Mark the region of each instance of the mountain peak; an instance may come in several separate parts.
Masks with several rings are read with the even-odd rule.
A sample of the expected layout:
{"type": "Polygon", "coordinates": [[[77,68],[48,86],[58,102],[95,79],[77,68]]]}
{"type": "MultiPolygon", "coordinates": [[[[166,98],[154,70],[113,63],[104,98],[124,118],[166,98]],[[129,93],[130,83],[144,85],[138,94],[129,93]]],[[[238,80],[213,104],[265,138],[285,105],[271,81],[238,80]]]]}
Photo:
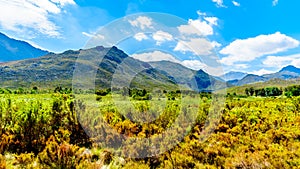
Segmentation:
{"type": "Polygon", "coordinates": [[[244,78],[247,74],[248,73],[234,71],[230,71],[230,72],[223,74],[225,75],[220,76],[221,78],[227,81],[238,80],[240,80],[244,78]]]}
{"type": "Polygon", "coordinates": [[[96,49],[99,50],[104,50],[106,48],[103,46],[96,46],[96,49]]]}
{"type": "Polygon", "coordinates": [[[8,37],[6,35],[0,32],[0,36],[5,36],[8,37]]]}
{"type": "Polygon", "coordinates": [[[207,74],[204,70],[200,69],[195,72],[199,73],[203,73],[207,74]]]}
{"type": "Polygon", "coordinates": [[[292,65],[289,65],[285,67],[280,70],[279,72],[289,71],[290,72],[299,73],[300,75],[300,68],[298,68],[292,65]]]}
{"type": "Polygon", "coordinates": [[[4,34],[0,32],[0,51],[1,55],[0,62],[3,62],[20,60],[32,58],[34,58],[48,54],[49,52],[34,47],[27,42],[11,38],[4,34]]]}

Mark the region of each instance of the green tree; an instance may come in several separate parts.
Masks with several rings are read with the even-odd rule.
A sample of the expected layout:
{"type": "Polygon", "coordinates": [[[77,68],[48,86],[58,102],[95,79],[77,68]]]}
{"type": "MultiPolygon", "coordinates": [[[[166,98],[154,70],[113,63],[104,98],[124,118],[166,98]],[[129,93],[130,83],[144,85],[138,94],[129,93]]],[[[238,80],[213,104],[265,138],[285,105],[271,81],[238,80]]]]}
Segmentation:
{"type": "Polygon", "coordinates": [[[250,94],[249,93],[249,89],[247,88],[245,89],[245,93],[248,97],[250,94]]]}
{"type": "Polygon", "coordinates": [[[250,96],[253,96],[255,91],[253,87],[250,87],[249,92],[250,96]]]}

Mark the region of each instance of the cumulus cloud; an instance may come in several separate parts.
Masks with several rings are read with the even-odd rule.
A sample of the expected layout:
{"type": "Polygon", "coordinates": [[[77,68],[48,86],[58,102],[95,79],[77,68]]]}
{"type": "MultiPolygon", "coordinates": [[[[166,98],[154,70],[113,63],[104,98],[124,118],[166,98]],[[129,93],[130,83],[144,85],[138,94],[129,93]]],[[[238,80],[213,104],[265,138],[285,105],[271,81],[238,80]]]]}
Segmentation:
{"type": "Polygon", "coordinates": [[[104,40],[105,38],[103,35],[99,34],[93,34],[85,32],[82,32],[83,35],[87,37],[92,38],[95,40],[104,40]]]}
{"type": "Polygon", "coordinates": [[[182,65],[191,69],[195,70],[199,70],[201,69],[210,74],[210,75],[219,76],[224,74],[224,72],[222,68],[223,67],[217,66],[208,66],[208,65],[204,63],[199,60],[185,60],[181,62],[182,65]]]}
{"type": "Polygon", "coordinates": [[[214,33],[214,26],[218,26],[218,18],[213,16],[207,16],[207,14],[200,11],[197,11],[198,17],[199,15],[198,19],[189,19],[187,24],[185,25],[181,25],[177,27],[178,31],[182,34],[186,36],[194,35],[201,36],[206,36],[213,35],[214,33]]]}
{"type": "Polygon", "coordinates": [[[277,6],[278,4],[278,0],[273,0],[272,4],[273,6],[277,6]]]}
{"type": "Polygon", "coordinates": [[[49,19],[50,15],[60,14],[62,10],[66,5],[75,5],[75,2],[72,0],[45,0],[41,1],[27,0],[1,0],[0,3],[1,8],[0,13],[0,25],[5,29],[21,33],[26,31],[33,30],[37,33],[43,34],[52,37],[59,37],[60,35],[58,26],[49,19]]]}
{"type": "Polygon", "coordinates": [[[164,42],[173,40],[173,36],[167,32],[162,31],[158,31],[153,34],[153,39],[156,40],[156,44],[159,45],[164,42]]]}
{"type": "Polygon", "coordinates": [[[232,1],[233,5],[239,7],[240,5],[240,3],[236,1],[232,1]]]}
{"type": "Polygon", "coordinates": [[[295,55],[279,56],[269,56],[263,61],[263,65],[266,67],[282,68],[283,67],[289,65],[293,65],[297,67],[300,67],[300,54],[293,54],[295,55]]]}
{"type": "Polygon", "coordinates": [[[138,17],[134,20],[129,20],[129,22],[132,26],[137,27],[143,30],[145,30],[147,28],[153,28],[152,21],[152,19],[148,17],[144,16],[140,16],[138,17]]]}
{"type": "Polygon", "coordinates": [[[147,40],[148,39],[147,35],[146,35],[143,33],[138,33],[134,35],[134,38],[138,41],[147,40]]]}
{"type": "Polygon", "coordinates": [[[235,64],[234,67],[235,68],[238,70],[243,69],[249,68],[249,65],[247,64],[235,64]]]}
{"type": "MultiPolygon", "coordinates": [[[[193,38],[186,41],[179,41],[174,49],[174,51],[179,51],[183,53],[190,52],[194,54],[195,55],[207,55],[211,54],[213,49],[213,45],[209,41],[204,38],[193,38]]],[[[219,45],[217,44],[215,43],[215,45],[219,45]]]]}
{"type": "Polygon", "coordinates": [[[194,70],[199,70],[201,69],[208,73],[212,75],[220,75],[224,73],[221,67],[215,66],[216,67],[209,66],[199,60],[186,60],[180,61],[170,54],[160,51],[154,51],[152,52],[148,52],[135,54],[131,55],[133,58],[146,62],[165,61],[170,61],[176,63],[178,63],[184,66],[194,70]]]}
{"type": "Polygon", "coordinates": [[[204,69],[208,66],[207,65],[203,63],[198,60],[183,60],[181,64],[185,66],[194,70],[197,70],[204,69]]]}
{"type": "Polygon", "coordinates": [[[248,73],[250,74],[261,75],[274,73],[274,71],[272,71],[264,69],[260,69],[260,70],[249,72],[248,73]]]}
{"type": "Polygon", "coordinates": [[[298,59],[291,61],[293,62],[289,65],[294,65],[296,67],[300,68],[300,57],[298,59]]]}
{"type": "Polygon", "coordinates": [[[180,25],[178,28],[179,32],[185,35],[195,35],[204,36],[213,35],[214,31],[213,30],[212,24],[211,26],[207,21],[205,21],[198,19],[197,20],[189,19],[188,21],[188,25],[180,25]]]}
{"type": "Polygon", "coordinates": [[[229,66],[224,66],[223,64],[223,67],[226,71],[227,72],[233,71],[238,72],[247,72],[245,71],[249,70],[250,66],[253,70],[253,65],[245,64],[236,64],[229,66]]]}
{"type": "Polygon", "coordinates": [[[266,35],[260,35],[256,37],[252,38],[244,39],[243,40],[239,39],[234,41],[230,44],[222,49],[220,53],[227,56],[222,58],[221,61],[224,64],[228,65],[232,65],[237,62],[247,62],[252,61],[256,59],[265,55],[274,54],[288,50],[299,46],[299,41],[296,40],[284,34],[279,33],[281,32],[275,32],[277,33],[266,35]]]}
{"type": "Polygon", "coordinates": [[[152,51],[154,52],[149,52],[136,54],[130,55],[134,58],[145,62],[158,61],[169,61],[177,63],[181,62],[178,60],[170,54],[164,52],[158,51],[152,51]]]}
{"type": "Polygon", "coordinates": [[[198,19],[189,19],[187,24],[178,26],[177,28],[179,32],[182,36],[182,39],[179,41],[174,49],[174,51],[179,51],[183,53],[190,52],[191,52],[195,55],[207,55],[211,54],[213,48],[215,47],[219,47],[222,45],[221,44],[215,41],[210,42],[206,39],[203,37],[206,37],[210,35],[214,35],[214,27],[218,26],[218,18],[213,16],[207,16],[207,14],[200,11],[197,11],[198,17],[199,15],[198,19]]]}
{"type": "Polygon", "coordinates": [[[198,10],[197,13],[199,16],[205,16],[208,15],[204,12],[200,12],[202,11],[198,10]]]}
{"type": "Polygon", "coordinates": [[[214,25],[217,26],[218,25],[217,20],[218,22],[218,18],[216,17],[204,17],[204,21],[205,19],[210,25],[214,25]]]}
{"type": "Polygon", "coordinates": [[[227,7],[223,4],[223,0],[212,0],[212,2],[216,3],[216,6],[219,7],[227,7]]]}
{"type": "Polygon", "coordinates": [[[211,44],[213,48],[217,48],[223,46],[221,44],[215,41],[212,41],[211,44]]]}

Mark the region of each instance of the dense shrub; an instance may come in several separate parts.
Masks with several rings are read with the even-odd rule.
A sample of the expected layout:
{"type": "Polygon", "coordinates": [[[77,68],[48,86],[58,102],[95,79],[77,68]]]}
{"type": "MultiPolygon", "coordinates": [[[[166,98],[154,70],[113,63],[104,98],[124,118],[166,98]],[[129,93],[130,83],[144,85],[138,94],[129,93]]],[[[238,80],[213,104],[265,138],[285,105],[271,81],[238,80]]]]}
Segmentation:
{"type": "MultiPolygon", "coordinates": [[[[227,99],[218,124],[217,120],[210,123],[216,123],[216,127],[205,141],[199,140],[203,135],[203,128],[207,124],[206,120],[212,103],[211,94],[202,93],[196,97],[196,93],[188,93],[189,107],[182,106],[180,97],[183,92],[176,92],[155,93],[167,95],[161,100],[157,101],[157,96],[153,94],[153,100],[136,100],[132,98],[135,94],[147,96],[148,92],[141,90],[132,90],[130,102],[133,106],[129,108],[124,105],[117,107],[112,101],[110,95],[101,96],[101,102],[93,102],[94,97],[90,100],[86,99],[82,101],[74,99],[73,95],[57,93],[49,95],[47,99],[38,94],[17,95],[0,95],[0,168],[8,168],[12,165],[19,168],[99,168],[103,167],[118,168],[245,168],[297,168],[300,164],[300,129],[300,97],[290,97],[232,98],[227,99]],[[123,150],[120,142],[132,137],[148,138],[157,136],[173,125],[180,113],[187,113],[190,107],[199,107],[195,120],[195,124],[188,129],[177,128],[172,134],[175,136],[183,130],[189,131],[181,142],[162,154],[140,159],[121,158],[117,155],[141,155],[150,151],[141,145],[132,144],[128,150],[123,150]],[[157,105],[157,109],[153,109],[149,103],[153,101],[161,106],[157,105]],[[89,138],[86,132],[97,133],[89,138]],[[14,157],[10,159],[5,158],[4,153],[14,157]],[[112,149],[119,150],[118,154],[111,153],[112,149]],[[107,124],[111,130],[104,128],[103,124],[107,124]],[[88,102],[100,105],[96,107],[88,102]],[[93,126],[90,129],[83,128],[87,126],[93,126]]],[[[264,88],[267,97],[279,91],[275,88],[264,88]]],[[[158,142],[157,147],[164,148],[171,139],[164,142],[158,142]]],[[[124,96],[120,93],[119,99],[122,104],[124,96]]]]}

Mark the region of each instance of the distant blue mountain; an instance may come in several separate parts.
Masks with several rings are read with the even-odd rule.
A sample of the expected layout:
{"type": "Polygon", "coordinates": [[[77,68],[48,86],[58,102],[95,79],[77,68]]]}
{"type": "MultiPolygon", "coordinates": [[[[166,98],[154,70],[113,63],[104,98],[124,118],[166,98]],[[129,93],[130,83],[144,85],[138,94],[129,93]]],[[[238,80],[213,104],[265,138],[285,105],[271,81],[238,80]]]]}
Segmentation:
{"type": "Polygon", "coordinates": [[[290,65],[288,66],[287,66],[281,69],[279,72],[284,72],[285,71],[292,72],[300,74],[300,68],[295,67],[295,66],[290,65]]]}
{"type": "Polygon", "coordinates": [[[247,74],[248,73],[238,72],[230,71],[232,72],[229,72],[219,77],[225,80],[226,81],[240,80],[244,78],[247,74]]]}
{"type": "Polygon", "coordinates": [[[1,33],[0,34],[0,62],[6,62],[11,61],[22,60],[26,59],[39,57],[45,55],[49,53],[48,51],[45,51],[34,47],[28,43],[23,41],[13,39],[1,33]]]}
{"type": "Polygon", "coordinates": [[[229,81],[230,84],[235,85],[241,86],[241,85],[254,83],[259,82],[265,82],[274,79],[278,79],[287,80],[300,78],[300,68],[294,67],[296,66],[288,65],[290,66],[283,67],[279,72],[275,72],[275,73],[260,75],[262,76],[254,75],[250,74],[246,76],[242,79],[237,81],[229,81]]]}

